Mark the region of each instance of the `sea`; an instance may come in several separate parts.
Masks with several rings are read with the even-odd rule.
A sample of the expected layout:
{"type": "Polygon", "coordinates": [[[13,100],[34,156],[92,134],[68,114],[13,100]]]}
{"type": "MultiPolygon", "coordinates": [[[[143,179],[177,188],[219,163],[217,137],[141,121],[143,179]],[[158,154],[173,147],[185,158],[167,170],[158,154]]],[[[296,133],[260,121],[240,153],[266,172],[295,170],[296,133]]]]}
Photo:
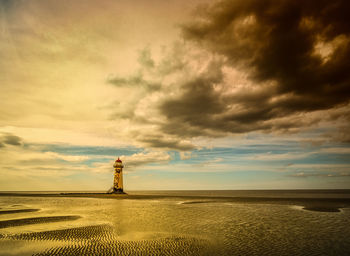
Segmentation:
{"type": "Polygon", "coordinates": [[[129,196],[117,197],[94,197],[92,192],[79,192],[86,195],[72,197],[62,196],[61,192],[0,192],[0,254],[5,256],[14,255],[338,255],[350,255],[350,190],[235,190],[231,191],[128,191],[129,196]]]}

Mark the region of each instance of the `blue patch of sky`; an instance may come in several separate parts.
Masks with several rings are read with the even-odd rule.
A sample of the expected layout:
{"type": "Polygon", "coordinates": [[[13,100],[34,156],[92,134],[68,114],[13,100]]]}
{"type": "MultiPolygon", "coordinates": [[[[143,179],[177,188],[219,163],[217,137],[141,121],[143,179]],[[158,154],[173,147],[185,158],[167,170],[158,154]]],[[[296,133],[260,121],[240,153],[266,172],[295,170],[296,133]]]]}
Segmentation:
{"type": "MultiPolygon", "coordinates": [[[[168,152],[172,157],[168,164],[173,165],[182,164],[189,165],[204,164],[209,161],[213,161],[217,160],[217,164],[227,165],[246,166],[259,164],[278,168],[282,168],[292,164],[350,164],[350,159],[349,154],[330,153],[318,151],[321,149],[335,148],[333,147],[348,149],[348,145],[334,143],[317,146],[302,146],[299,142],[291,141],[287,142],[283,141],[283,143],[265,144],[258,144],[240,145],[233,147],[204,148],[193,150],[189,159],[181,159],[179,151],[171,151],[168,152]],[[298,154],[297,157],[287,158],[283,159],[283,157],[276,159],[272,158],[268,159],[269,156],[277,156],[284,154],[298,154]],[[259,156],[263,156],[260,160],[259,156]],[[263,159],[265,155],[267,158],[263,159]]],[[[55,152],[60,154],[78,156],[95,156],[79,163],[90,165],[97,162],[104,162],[118,156],[125,155],[131,155],[137,153],[143,152],[145,148],[129,147],[104,147],[82,146],[59,144],[35,144],[41,152],[55,152]]],[[[161,165],[165,163],[155,164],[148,165],[161,165]]],[[[27,144],[26,147],[32,146],[27,144]]]]}
{"type": "Polygon", "coordinates": [[[326,144],[319,146],[311,146],[305,147],[297,143],[292,142],[285,145],[280,144],[262,145],[245,145],[232,148],[225,147],[219,148],[204,148],[192,151],[191,159],[182,160],[179,153],[175,151],[170,152],[173,157],[169,164],[175,165],[173,169],[178,173],[183,173],[189,170],[185,167],[191,167],[194,171],[190,173],[186,173],[186,177],[196,176],[201,173],[208,176],[213,175],[217,175],[231,179],[246,180],[259,179],[281,179],[299,172],[314,172],[319,173],[340,172],[349,171],[350,165],[350,153],[345,153],[330,152],[326,149],[335,148],[349,149],[349,145],[339,144],[326,144]],[[204,168],[208,164],[213,164],[213,174],[208,173],[208,168],[204,168]],[[183,167],[183,171],[179,168],[183,167]]]}
{"type": "Polygon", "coordinates": [[[82,146],[62,144],[25,144],[24,147],[28,148],[33,147],[37,148],[38,151],[43,152],[52,152],[64,155],[73,156],[86,156],[90,158],[82,161],[73,162],[75,161],[67,161],[63,159],[58,159],[59,162],[64,163],[68,162],[72,165],[79,165],[84,164],[91,167],[95,163],[99,163],[109,161],[119,156],[126,155],[130,155],[141,152],[145,149],[141,148],[131,147],[106,147],[86,146],[82,146]]]}

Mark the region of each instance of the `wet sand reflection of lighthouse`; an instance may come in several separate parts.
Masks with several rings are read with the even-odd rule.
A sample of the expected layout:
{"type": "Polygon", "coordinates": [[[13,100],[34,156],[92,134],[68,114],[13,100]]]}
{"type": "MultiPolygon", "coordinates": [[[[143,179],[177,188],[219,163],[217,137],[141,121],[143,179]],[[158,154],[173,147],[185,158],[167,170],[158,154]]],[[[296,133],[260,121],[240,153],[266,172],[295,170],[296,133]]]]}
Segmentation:
{"type": "Polygon", "coordinates": [[[113,166],[114,168],[114,177],[113,192],[111,193],[117,193],[124,194],[123,187],[123,175],[122,171],[124,166],[123,167],[122,161],[118,158],[115,162],[113,166]]]}

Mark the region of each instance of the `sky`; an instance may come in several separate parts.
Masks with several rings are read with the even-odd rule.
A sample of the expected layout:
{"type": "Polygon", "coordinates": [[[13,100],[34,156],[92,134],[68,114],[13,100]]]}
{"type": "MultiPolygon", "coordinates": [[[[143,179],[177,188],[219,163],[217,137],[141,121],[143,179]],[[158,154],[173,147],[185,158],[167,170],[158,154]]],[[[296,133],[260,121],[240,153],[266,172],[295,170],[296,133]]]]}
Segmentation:
{"type": "Polygon", "coordinates": [[[113,184],[113,163],[118,156],[123,160],[125,190],[313,189],[350,189],[350,17],[350,3],[345,0],[313,0],[300,2],[292,0],[226,0],[220,1],[190,0],[119,0],[115,1],[69,0],[56,1],[48,0],[0,0],[0,191],[57,191],[90,190],[107,191],[113,184]]]}

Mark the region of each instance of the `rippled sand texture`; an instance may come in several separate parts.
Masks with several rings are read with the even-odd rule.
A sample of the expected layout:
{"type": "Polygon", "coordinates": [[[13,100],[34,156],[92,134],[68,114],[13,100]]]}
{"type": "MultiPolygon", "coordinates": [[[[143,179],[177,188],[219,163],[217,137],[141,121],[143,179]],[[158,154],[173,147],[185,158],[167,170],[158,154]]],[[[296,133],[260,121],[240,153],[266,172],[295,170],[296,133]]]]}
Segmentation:
{"type": "Polygon", "coordinates": [[[29,234],[20,238],[23,239],[36,239],[40,236],[40,239],[51,239],[64,240],[69,242],[74,240],[77,243],[70,243],[67,246],[51,248],[42,253],[34,254],[37,255],[200,255],[209,254],[204,242],[195,238],[177,237],[170,237],[151,240],[127,241],[118,240],[118,237],[113,234],[113,228],[104,225],[102,226],[95,226],[49,232],[29,234]]]}
{"type": "MultiPolygon", "coordinates": [[[[42,243],[41,248],[46,244],[51,246],[56,243],[44,243],[47,242],[57,242],[58,246],[50,247],[41,252],[36,253],[34,252],[29,254],[36,255],[131,255],[213,255],[210,251],[209,242],[203,239],[185,236],[175,236],[171,234],[153,234],[151,239],[121,240],[113,226],[109,224],[103,224],[101,225],[95,225],[72,228],[46,231],[0,235],[0,237],[6,241],[14,240],[15,241],[27,241],[37,243],[42,243]]],[[[0,221],[0,228],[40,224],[46,223],[50,228],[49,224],[53,222],[64,222],[78,220],[80,216],[73,215],[71,216],[53,216],[11,219],[0,221]]],[[[7,211],[7,214],[33,212],[25,209],[19,210],[7,211]]]]}
{"type": "Polygon", "coordinates": [[[208,199],[198,199],[194,200],[184,197],[145,199],[125,199],[121,200],[94,198],[57,198],[1,197],[0,202],[1,210],[9,213],[0,214],[0,255],[139,255],[338,255],[350,255],[350,208],[344,207],[338,212],[324,212],[304,210],[302,206],[284,205],[264,203],[259,204],[208,199]],[[16,211],[21,209],[41,209],[38,211],[16,211]]]}
{"type": "Polygon", "coordinates": [[[70,220],[75,220],[81,217],[79,216],[51,216],[49,217],[43,217],[27,218],[10,220],[0,221],[0,228],[4,228],[14,226],[19,226],[35,224],[53,222],[65,221],[70,220]]]}
{"type": "Polygon", "coordinates": [[[118,236],[116,235],[112,226],[106,225],[97,225],[95,226],[87,226],[83,227],[60,230],[19,234],[7,237],[7,239],[38,241],[44,241],[48,240],[55,241],[63,241],[68,244],[64,246],[59,246],[47,249],[43,252],[32,255],[202,255],[209,254],[209,249],[206,245],[207,241],[188,237],[168,237],[151,240],[128,241],[118,240],[118,236]]]}

